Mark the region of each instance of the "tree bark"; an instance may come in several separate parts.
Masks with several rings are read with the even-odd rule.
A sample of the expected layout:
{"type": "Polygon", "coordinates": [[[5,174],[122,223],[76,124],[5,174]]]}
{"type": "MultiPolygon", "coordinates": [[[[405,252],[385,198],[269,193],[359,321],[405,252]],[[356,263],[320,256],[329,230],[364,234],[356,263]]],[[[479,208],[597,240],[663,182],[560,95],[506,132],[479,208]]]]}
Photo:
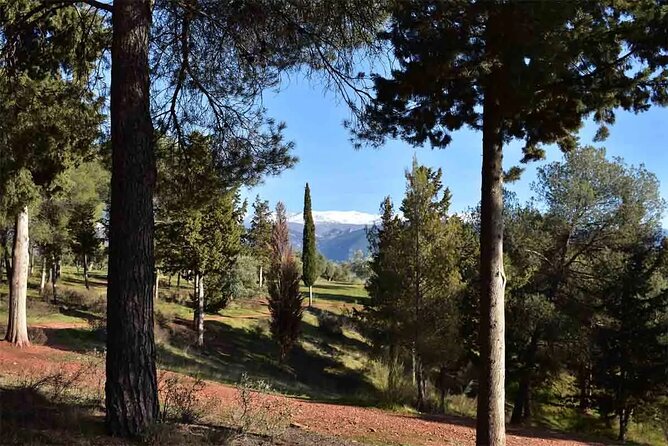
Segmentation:
{"type": "Polygon", "coordinates": [[[84,253],[83,258],[83,273],[85,285],[86,289],[89,290],[90,289],[89,280],[89,274],[88,255],[84,253]]]}
{"type": "Polygon", "coordinates": [[[160,274],[158,269],[156,269],[155,274],[154,293],[154,300],[156,303],[159,297],[159,278],[160,274]]]}
{"type": "Polygon", "coordinates": [[[481,260],[480,264],[481,282],[479,343],[481,351],[481,365],[480,369],[476,432],[476,444],[487,446],[505,446],[505,392],[504,388],[505,374],[505,332],[504,301],[505,277],[503,261],[503,209],[502,122],[496,93],[497,83],[492,74],[486,91],[483,107],[483,148],[481,206],[481,260]]]}
{"type": "Polygon", "coordinates": [[[198,305],[198,346],[203,347],[204,345],[204,310],[205,296],[204,281],[201,277],[199,282],[198,305]]]}
{"type": "Polygon", "coordinates": [[[619,412],[619,426],[618,441],[624,443],[626,439],[626,436],[628,428],[628,423],[630,416],[630,411],[627,409],[621,409],[619,412]]]}
{"type": "Polygon", "coordinates": [[[54,259],[54,261],[52,265],[51,282],[52,288],[52,302],[55,306],[57,304],[58,300],[57,282],[59,277],[58,270],[58,264],[54,259]]]}
{"type": "Polygon", "coordinates": [[[313,299],[312,286],[309,286],[309,307],[311,307],[313,303],[313,299]]]}
{"type": "Polygon", "coordinates": [[[46,276],[47,272],[46,263],[46,259],[43,255],[42,258],[41,274],[40,289],[40,296],[43,296],[46,284],[46,276]]]}
{"type": "Polygon", "coordinates": [[[259,287],[262,288],[263,284],[263,267],[261,264],[259,267],[259,287]]]}
{"type": "Polygon", "coordinates": [[[112,156],[107,315],[106,396],[106,426],[109,433],[116,436],[135,437],[145,432],[156,420],[159,413],[155,359],[153,288],[155,278],[153,194],[156,172],[154,153],[154,137],[150,111],[148,55],[152,0],[115,0],[113,6],[111,90],[111,134],[112,156]]]}
{"type": "Polygon", "coordinates": [[[26,314],[27,296],[27,287],[29,267],[29,220],[28,207],[24,206],[18,213],[15,222],[15,228],[14,241],[12,255],[12,276],[10,285],[8,325],[5,340],[19,347],[30,346],[27,330],[27,318],[26,314]]]}
{"type": "Polygon", "coordinates": [[[181,273],[179,272],[177,276],[177,289],[180,289],[181,287],[181,273]]]}

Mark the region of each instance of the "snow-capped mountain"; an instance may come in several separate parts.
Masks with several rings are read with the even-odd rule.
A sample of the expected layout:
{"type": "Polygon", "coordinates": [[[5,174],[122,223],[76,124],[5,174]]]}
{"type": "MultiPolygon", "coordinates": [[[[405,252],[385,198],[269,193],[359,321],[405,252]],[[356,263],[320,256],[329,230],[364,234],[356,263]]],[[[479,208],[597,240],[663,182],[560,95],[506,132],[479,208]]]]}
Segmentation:
{"type": "MultiPolygon", "coordinates": [[[[312,211],[312,215],[315,223],[331,224],[365,226],[370,226],[379,221],[380,217],[381,216],[357,211],[312,211]]],[[[288,222],[291,223],[303,224],[303,213],[296,213],[298,214],[293,214],[288,217],[288,222]]]]}
{"type": "MultiPolygon", "coordinates": [[[[312,213],[316,229],[316,242],[318,250],[328,259],[338,261],[344,261],[348,259],[358,250],[368,253],[368,244],[365,230],[380,220],[380,216],[356,211],[313,211],[312,213]]],[[[303,226],[303,213],[290,214],[288,219],[291,241],[295,249],[301,250],[302,246],[303,226]]]]}

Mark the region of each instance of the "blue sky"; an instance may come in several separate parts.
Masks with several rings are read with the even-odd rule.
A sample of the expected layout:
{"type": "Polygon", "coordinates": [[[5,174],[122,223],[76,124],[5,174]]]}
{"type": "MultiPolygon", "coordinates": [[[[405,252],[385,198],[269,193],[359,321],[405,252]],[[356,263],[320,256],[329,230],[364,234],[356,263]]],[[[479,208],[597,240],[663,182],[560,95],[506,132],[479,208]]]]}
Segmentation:
{"type": "MultiPolygon", "coordinates": [[[[349,141],[350,135],[341,123],[350,116],[346,106],[337,102],[335,96],[308,82],[293,80],[279,92],[266,92],[264,102],[270,115],[287,123],[286,136],[296,144],[295,153],[300,159],[296,166],[277,177],[268,178],[264,183],[244,192],[251,202],[257,193],[273,205],[279,200],[284,201],[289,212],[301,212],[304,183],[310,182],[314,210],[354,210],[376,214],[383,198],[389,194],[397,204],[401,199],[405,188],[404,171],[410,165],[414,152],[422,164],[443,169],[443,181],[453,194],[452,211],[464,211],[478,203],[480,194],[481,134],[465,129],[454,134],[452,144],[445,149],[433,150],[427,147],[415,149],[400,141],[390,141],[384,148],[355,150],[349,141]]],[[[642,163],[660,179],[662,196],[668,200],[668,109],[656,108],[639,115],[619,112],[609,138],[603,144],[607,149],[608,156],[621,156],[627,163],[637,165],[642,163]]],[[[529,164],[521,179],[510,187],[523,202],[532,196],[530,185],[535,180],[536,168],[545,163],[560,159],[562,154],[556,149],[547,151],[547,160],[529,164]]],[[[512,144],[505,149],[504,164],[506,168],[518,164],[521,157],[520,144],[512,144]]],[[[581,143],[591,144],[595,129],[593,125],[586,125],[581,134],[581,143]]],[[[668,227],[668,217],[664,215],[664,226],[668,227]]]]}

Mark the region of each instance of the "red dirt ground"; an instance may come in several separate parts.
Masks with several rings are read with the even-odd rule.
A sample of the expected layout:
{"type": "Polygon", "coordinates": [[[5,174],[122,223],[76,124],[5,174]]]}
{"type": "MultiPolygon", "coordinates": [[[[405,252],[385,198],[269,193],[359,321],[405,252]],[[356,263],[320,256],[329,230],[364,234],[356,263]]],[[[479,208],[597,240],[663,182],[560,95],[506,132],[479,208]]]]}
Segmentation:
{"type": "MultiPolygon", "coordinates": [[[[444,417],[428,419],[388,412],[377,409],[321,403],[279,396],[263,396],[289,408],[293,425],[312,432],[358,442],[368,441],[377,444],[393,444],[423,446],[445,445],[462,446],[475,444],[475,433],[471,420],[453,417],[444,417]]],[[[13,347],[5,342],[0,342],[0,375],[25,376],[31,374],[45,374],[60,370],[76,370],[79,365],[68,352],[45,346],[33,346],[21,349],[13,347]]],[[[509,432],[507,446],[561,446],[592,445],[596,443],[574,440],[562,435],[546,431],[523,430],[509,432]]],[[[225,406],[234,407],[236,392],[234,387],[208,381],[204,391],[205,396],[225,406]]]]}

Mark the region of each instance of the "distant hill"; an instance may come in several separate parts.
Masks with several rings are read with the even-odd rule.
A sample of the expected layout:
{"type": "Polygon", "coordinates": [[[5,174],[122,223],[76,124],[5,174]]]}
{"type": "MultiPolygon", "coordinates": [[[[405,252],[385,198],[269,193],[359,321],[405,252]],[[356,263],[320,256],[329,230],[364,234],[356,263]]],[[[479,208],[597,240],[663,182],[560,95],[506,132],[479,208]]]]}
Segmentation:
{"type": "MultiPolygon", "coordinates": [[[[314,211],[313,215],[316,228],[316,244],[318,249],[327,259],[335,261],[344,261],[349,259],[355,251],[360,250],[366,254],[369,249],[365,230],[379,220],[379,216],[355,211],[314,211]]],[[[302,249],[303,220],[302,213],[291,215],[288,219],[291,241],[296,250],[302,249]]]]}

